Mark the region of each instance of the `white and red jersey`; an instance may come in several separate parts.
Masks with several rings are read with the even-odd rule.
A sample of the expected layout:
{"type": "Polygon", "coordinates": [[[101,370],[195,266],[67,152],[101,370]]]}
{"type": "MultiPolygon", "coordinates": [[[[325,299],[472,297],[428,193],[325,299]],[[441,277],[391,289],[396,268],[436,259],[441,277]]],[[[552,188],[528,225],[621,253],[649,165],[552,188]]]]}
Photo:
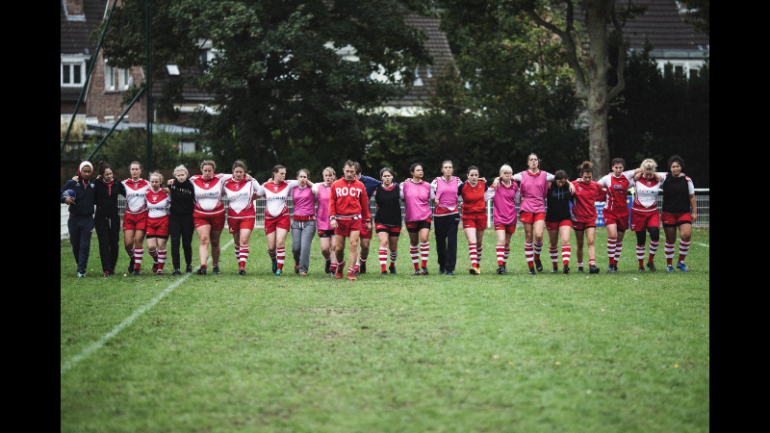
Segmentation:
{"type": "Polygon", "coordinates": [[[126,196],[126,206],[125,213],[132,214],[139,214],[147,211],[147,204],[146,197],[147,193],[151,188],[149,183],[141,178],[135,182],[131,179],[127,179],[121,182],[124,186],[126,191],[125,198],[126,196]]]}
{"type": "Polygon", "coordinates": [[[289,209],[287,203],[288,196],[293,188],[299,186],[299,181],[295,180],[288,181],[290,182],[283,181],[278,184],[271,181],[263,184],[262,189],[266,198],[265,218],[269,219],[281,217],[289,214],[289,209]]]}
{"type": "Polygon", "coordinates": [[[166,193],[164,189],[161,188],[156,192],[151,189],[146,193],[146,205],[149,210],[148,218],[158,219],[169,215],[169,206],[171,202],[171,196],[166,193]]]}
{"type": "Polygon", "coordinates": [[[633,179],[635,170],[630,170],[622,173],[620,177],[616,177],[613,173],[603,176],[598,182],[602,187],[606,188],[606,203],[604,207],[604,211],[609,211],[617,215],[628,214],[627,200],[628,190],[635,183],[633,179]]]}
{"type": "Polygon", "coordinates": [[[348,181],[345,177],[334,182],[331,187],[331,193],[329,197],[329,216],[339,219],[353,219],[364,218],[365,221],[371,221],[371,216],[368,204],[368,198],[364,184],[358,180],[348,181]]]}
{"type": "Polygon", "coordinates": [[[194,211],[203,215],[216,215],[224,213],[224,206],[222,202],[223,189],[223,185],[226,179],[221,174],[216,174],[210,180],[206,180],[200,175],[195,175],[190,178],[194,188],[195,203],[194,207],[194,211]]]}
{"type": "Polygon", "coordinates": [[[239,219],[255,217],[256,213],[253,198],[253,194],[262,195],[262,188],[258,182],[253,179],[249,181],[243,179],[236,181],[231,178],[224,182],[223,188],[228,200],[228,209],[227,213],[228,219],[239,219]]]}
{"type": "Polygon", "coordinates": [[[662,182],[658,182],[657,178],[650,179],[642,178],[635,182],[634,188],[635,188],[634,200],[632,204],[632,210],[635,212],[657,212],[657,200],[662,182]]]}

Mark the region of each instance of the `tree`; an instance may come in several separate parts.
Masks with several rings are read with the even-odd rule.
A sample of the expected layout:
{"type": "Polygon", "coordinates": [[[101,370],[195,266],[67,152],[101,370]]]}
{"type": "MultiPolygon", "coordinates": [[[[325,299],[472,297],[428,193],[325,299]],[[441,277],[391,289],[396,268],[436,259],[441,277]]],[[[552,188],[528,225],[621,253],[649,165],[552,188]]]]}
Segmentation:
{"type": "MultiPolygon", "coordinates": [[[[204,140],[221,166],[227,166],[236,158],[243,158],[251,169],[260,172],[288,159],[300,148],[319,167],[331,164],[341,165],[345,159],[360,157],[363,153],[368,112],[387,99],[397,97],[408,91],[416,64],[426,64],[430,59],[422,43],[424,35],[403,22],[404,13],[425,12],[423,3],[417,0],[358,1],[354,0],[301,1],[264,0],[260,1],[156,0],[152,7],[152,72],[155,79],[166,77],[166,64],[177,64],[183,73],[165,81],[162,96],[155,102],[159,116],[174,117],[173,103],[179,102],[184,85],[196,86],[212,95],[208,105],[218,110],[218,114],[196,113],[193,124],[200,127],[204,140]],[[358,61],[343,60],[334,51],[349,45],[354,48],[358,61]],[[218,54],[211,60],[201,57],[201,43],[209,40],[218,54]],[[372,72],[378,72],[388,80],[383,82],[372,78],[372,72]]],[[[104,44],[105,55],[115,66],[123,68],[145,64],[145,1],[124,0],[114,13],[104,44]]]]}
{"type": "Polygon", "coordinates": [[[709,26],[710,22],[709,11],[709,0],[688,0],[680,2],[687,10],[687,16],[685,22],[694,26],[696,31],[709,36],[709,26]]]}

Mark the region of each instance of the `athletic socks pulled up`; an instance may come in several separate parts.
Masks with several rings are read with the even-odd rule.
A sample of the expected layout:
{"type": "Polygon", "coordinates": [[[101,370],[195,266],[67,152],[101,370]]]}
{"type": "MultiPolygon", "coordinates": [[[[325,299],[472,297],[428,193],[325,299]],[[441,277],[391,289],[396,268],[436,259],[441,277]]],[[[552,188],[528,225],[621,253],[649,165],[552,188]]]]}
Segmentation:
{"type": "Polygon", "coordinates": [[[665,242],[665,252],[667,263],[668,265],[672,265],[675,244],[673,243],[665,242]]]}
{"type": "Polygon", "coordinates": [[[679,258],[678,262],[684,262],[686,256],[689,250],[689,247],[691,242],[689,241],[684,241],[680,239],[679,244],[679,258]]]}
{"type": "Polygon", "coordinates": [[[533,250],[534,254],[534,259],[536,260],[540,260],[540,257],[543,245],[543,241],[541,240],[535,240],[534,242],[534,246],[533,250]]]}
{"type": "Polygon", "coordinates": [[[651,262],[653,261],[659,245],[659,241],[654,241],[653,239],[650,243],[649,253],[649,257],[648,261],[651,262]]]}
{"type": "Polygon", "coordinates": [[[381,267],[381,272],[386,272],[387,262],[387,248],[379,248],[379,260],[381,267]]]}
{"type": "Polygon", "coordinates": [[[525,253],[527,264],[529,268],[533,268],[534,266],[534,259],[533,255],[534,253],[533,249],[533,245],[534,244],[525,242],[524,246],[525,248],[525,253]]]}
{"type": "Polygon", "coordinates": [[[411,257],[414,267],[415,270],[419,270],[419,247],[415,245],[410,245],[410,253],[411,257]]]}
{"type": "Polygon", "coordinates": [[[608,238],[607,245],[607,253],[610,266],[614,264],[614,260],[616,247],[617,238],[608,238]]]}
{"type": "Polygon", "coordinates": [[[134,251],[134,255],[135,269],[140,269],[141,267],[141,263],[143,255],[143,249],[141,248],[135,248],[134,251]]]}
{"type": "Polygon", "coordinates": [[[167,255],[167,254],[166,250],[159,250],[157,251],[158,263],[158,270],[162,270],[166,261],[167,255]]]}
{"type": "Polygon", "coordinates": [[[478,261],[477,248],[475,244],[469,246],[469,254],[472,266],[478,266],[478,261]]]}
{"type": "Polygon", "coordinates": [[[646,246],[637,244],[636,247],[636,252],[638,263],[640,268],[643,267],[644,263],[645,247],[646,246]]]}
{"type": "Polygon", "coordinates": [[[549,247],[549,252],[551,259],[553,268],[558,266],[558,248],[552,247],[554,248],[549,247]]]}
{"type": "Polygon", "coordinates": [[[496,252],[498,264],[498,266],[504,266],[505,262],[505,256],[504,258],[505,251],[505,247],[502,245],[497,245],[496,248],[496,252]]]}
{"type": "Polygon", "coordinates": [[[420,245],[421,265],[423,268],[427,268],[427,264],[429,255],[429,242],[421,242],[420,245]]]}
{"type": "Polygon", "coordinates": [[[563,266],[568,266],[571,256],[571,246],[569,245],[565,245],[567,246],[562,246],[561,252],[562,256],[563,266]]]}
{"type": "Polygon", "coordinates": [[[616,243],[615,254],[614,259],[614,263],[616,266],[618,262],[621,255],[623,243],[619,241],[619,242],[616,243]]]}
{"type": "Polygon", "coordinates": [[[242,246],[244,247],[240,247],[239,252],[238,260],[239,264],[239,267],[245,267],[249,253],[249,247],[247,246],[242,246]]]}

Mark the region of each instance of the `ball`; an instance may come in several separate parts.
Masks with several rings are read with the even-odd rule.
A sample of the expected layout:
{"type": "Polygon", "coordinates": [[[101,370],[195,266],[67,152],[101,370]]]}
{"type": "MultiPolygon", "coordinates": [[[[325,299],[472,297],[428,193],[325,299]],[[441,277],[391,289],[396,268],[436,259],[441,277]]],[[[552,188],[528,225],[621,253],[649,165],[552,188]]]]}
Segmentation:
{"type": "Polygon", "coordinates": [[[70,189],[64,191],[63,195],[65,198],[69,197],[76,198],[76,194],[74,190],[70,189]]]}

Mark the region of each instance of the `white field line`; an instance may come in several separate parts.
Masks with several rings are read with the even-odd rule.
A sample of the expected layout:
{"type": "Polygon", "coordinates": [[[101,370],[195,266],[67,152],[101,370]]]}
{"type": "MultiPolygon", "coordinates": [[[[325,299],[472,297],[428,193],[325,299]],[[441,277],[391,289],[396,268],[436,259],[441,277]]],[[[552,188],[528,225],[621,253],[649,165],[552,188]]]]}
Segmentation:
{"type": "Polygon", "coordinates": [[[697,242],[692,242],[694,243],[701,246],[709,248],[711,247],[709,245],[697,242]]]}
{"type": "MultiPolygon", "coordinates": [[[[103,336],[96,342],[89,346],[80,353],[67,361],[61,368],[61,376],[83,359],[87,357],[92,353],[100,348],[109,340],[124,328],[132,323],[135,319],[158,303],[163,298],[189,278],[191,274],[186,274],[174,282],[155,297],[147,304],[144,305],[135,311],[127,318],[108,333],[103,336]]],[[[234,242],[232,240],[221,248],[221,252],[225,250],[234,242]]],[[[212,263],[212,257],[210,256],[207,263],[212,263]]]]}

